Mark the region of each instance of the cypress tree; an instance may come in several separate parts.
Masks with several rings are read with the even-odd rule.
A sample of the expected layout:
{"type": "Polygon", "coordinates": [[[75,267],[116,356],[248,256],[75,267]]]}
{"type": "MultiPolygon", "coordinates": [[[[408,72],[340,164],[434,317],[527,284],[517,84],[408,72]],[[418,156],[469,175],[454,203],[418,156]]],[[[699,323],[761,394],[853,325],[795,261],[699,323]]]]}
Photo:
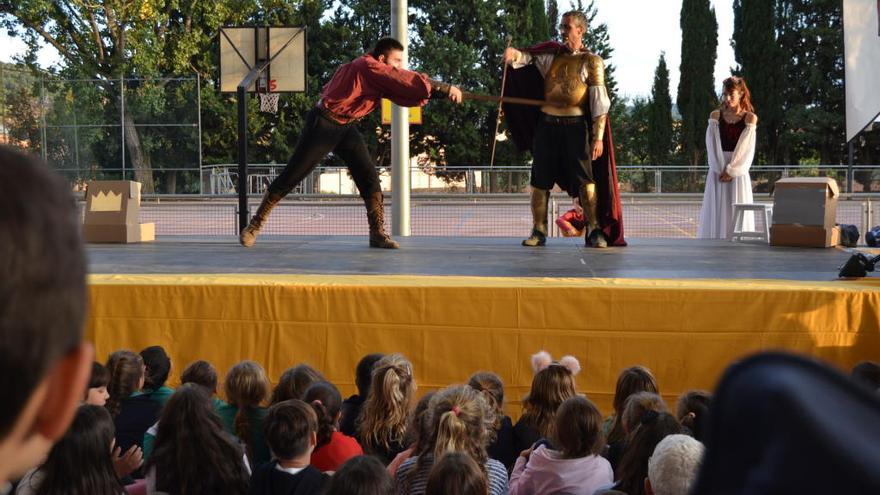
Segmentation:
{"type": "Polygon", "coordinates": [[[669,163],[673,135],[671,107],[672,103],[669,88],[669,73],[666,62],[665,54],[661,53],[655,73],[648,113],[648,154],[650,162],[655,165],[664,165],[669,163]]]}
{"type": "Polygon", "coordinates": [[[760,161],[773,164],[780,164],[778,151],[779,135],[783,117],[783,92],[786,78],[785,74],[786,58],[778,40],[776,29],[776,9],[774,2],[766,0],[733,0],[734,26],[732,45],[739,68],[738,74],[745,79],[750,89],[756,113],[760,116],[761,122],[757,130],[757,154],[760,161]]]}
{"type": "Polygon", "coordinates": [[[714,9],[710,5],[709,0],[683,0],[680,17],[682,36],[680,74],[677,102],[682,118],[682,149],[687,163],[697,165],[703,162],[705,126],[709,114],[718,103],[714,87],[714,69],[717,53],[717,33],[718,27],[714,9]]]}
{"type": "Polygon", "coordinates": [[[557,0],[549,0],[547,9],[548,27],[548,33],[549,39],[557,39],[558,35],[559,12],[557,0]]]}

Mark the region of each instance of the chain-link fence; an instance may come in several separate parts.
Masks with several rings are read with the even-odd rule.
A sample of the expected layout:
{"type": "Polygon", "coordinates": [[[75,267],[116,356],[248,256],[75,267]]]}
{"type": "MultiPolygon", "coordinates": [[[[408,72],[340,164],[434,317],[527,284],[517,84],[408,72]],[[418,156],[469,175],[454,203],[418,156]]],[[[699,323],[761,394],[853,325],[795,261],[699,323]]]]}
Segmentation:
{"type": "Polygon", "coordinates": [[[146,193],[200,193],[201,145],[201,82],[198,76],[192,77],[93,79],[64,79],[47,74],[36,74],[0,64],[0,141],[38,154],[77,186],[88,180],[138,180],[146,193]]]}

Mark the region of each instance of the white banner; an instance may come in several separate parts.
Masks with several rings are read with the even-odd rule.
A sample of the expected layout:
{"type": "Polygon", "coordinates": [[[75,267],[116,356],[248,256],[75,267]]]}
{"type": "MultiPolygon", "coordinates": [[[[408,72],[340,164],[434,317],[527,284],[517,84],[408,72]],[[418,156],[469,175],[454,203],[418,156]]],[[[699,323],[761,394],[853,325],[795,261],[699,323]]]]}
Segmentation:
{"type": "Polygon", "coordinates": [[[846,114],[846,127],[847,141],[851,140],[880,115],[880,0],[843,0],[845,55],[846,114]]]}

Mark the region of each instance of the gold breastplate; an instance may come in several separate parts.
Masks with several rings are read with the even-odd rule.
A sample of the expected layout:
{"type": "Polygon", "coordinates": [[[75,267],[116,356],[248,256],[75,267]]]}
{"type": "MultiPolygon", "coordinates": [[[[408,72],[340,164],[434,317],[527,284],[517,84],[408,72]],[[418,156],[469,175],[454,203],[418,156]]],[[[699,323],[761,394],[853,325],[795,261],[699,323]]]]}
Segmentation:
{"type": "Polygon", "coordinates": [[[576,116],[584,114],[582,108],[588,96],[588,86],[581,78],[582,68],[588,54],[581,54],[573,55],[556,55],[545,77],[545,100],[551,105],[545,105],[540,109],[545,113],[558,116],[576,116]]]}

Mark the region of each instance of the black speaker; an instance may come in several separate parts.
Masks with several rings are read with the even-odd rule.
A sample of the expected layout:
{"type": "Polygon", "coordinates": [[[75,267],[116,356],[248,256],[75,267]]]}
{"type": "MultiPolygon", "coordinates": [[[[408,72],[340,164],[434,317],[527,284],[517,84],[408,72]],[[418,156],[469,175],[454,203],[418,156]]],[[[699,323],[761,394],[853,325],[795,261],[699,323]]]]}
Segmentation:
{"type": "Polygon", "coordinates": [[[852,255],[848,261],[839,268],[839,277],[844,278],[863,277],[867,276],[867,272],[874,272],[876,263],[880,262],[880,256],[870,258],[862,253],[857,253],[852,255]]]}

